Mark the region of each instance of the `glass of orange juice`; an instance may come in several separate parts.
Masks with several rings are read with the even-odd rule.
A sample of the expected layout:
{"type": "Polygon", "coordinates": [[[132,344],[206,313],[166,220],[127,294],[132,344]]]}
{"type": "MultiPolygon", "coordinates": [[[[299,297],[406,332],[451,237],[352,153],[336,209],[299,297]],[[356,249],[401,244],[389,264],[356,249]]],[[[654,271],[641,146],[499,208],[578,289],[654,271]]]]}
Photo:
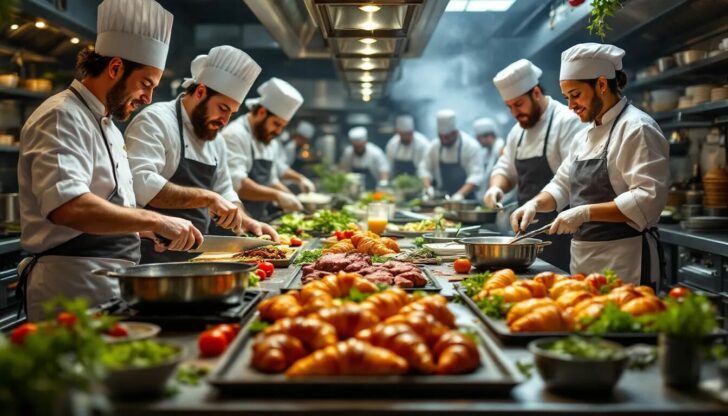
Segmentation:
{"type": "Polygon", "coordinates": [[[388,223],[389,211],[389,203],[370,203],[367,207],[367,212],[368,230],[379,235],[383,233],[388,223]]]}

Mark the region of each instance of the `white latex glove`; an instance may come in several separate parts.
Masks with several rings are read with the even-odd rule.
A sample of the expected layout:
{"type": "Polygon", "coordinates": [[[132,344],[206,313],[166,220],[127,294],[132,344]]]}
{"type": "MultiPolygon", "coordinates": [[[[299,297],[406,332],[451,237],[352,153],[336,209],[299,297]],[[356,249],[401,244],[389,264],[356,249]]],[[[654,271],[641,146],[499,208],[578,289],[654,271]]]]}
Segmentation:
{"type": "Polygon", "coordinates": [[[484,196],[483,201],[486,207],[491,208],[496,208],[496,204],[503,198],[504,194],[503,190],[497,186],[491,186],[486,192],[484,196]]]}
{"type": "Polygon", "coordinates": [[[299,182],[299,187],[301,188],[301,192],[306,193],[315,192],[316,188],[312,181],[305,177],[302,177],[300,181],[299,182]]]}
{"type": "Polygon", "coordinates": [[[380,188],[385,188],[389,186],[389,184],[388,180],[384,179],[380,180],[379,181],[377,187],[380,188]]]}
{"type": "Polygon", "coordinates": [[[455,193],[451,198],[452,201],[462,201],[464,199],[463,195],[459,193],[455,193]]]}
{"type": "Polygon", "coordinates": [[[536,203],[532,200],[530,200],[514,211],[510,217],[511,223],[512,228],[514,232],[518,232],[520,230],[525,231],[528,226],[533,220],[537,214],[536,207],[536,203]]]}
{"type": "Polygon", "coordinates": [[[549,231],[549,234],[574,234],[584,223],[589,221],[590,219],[589,205],[581,205],[564,211],[559,214],[553,223],[549,231]]]}
{"type": "Polygon", "coordinates": [[[423,197],[427,199],[433,199],[434,197],[435,191],[434,187],[431,186],[424,189],[423,190],[423,197]]]}
{"type": "Polygon", "coordinates": [[[277,195],[276,200],[279,206],[283,211],[288,212],[302,211],[303,207],[299,200],[292,194],[285,192],[280,191],[277,195]]]}

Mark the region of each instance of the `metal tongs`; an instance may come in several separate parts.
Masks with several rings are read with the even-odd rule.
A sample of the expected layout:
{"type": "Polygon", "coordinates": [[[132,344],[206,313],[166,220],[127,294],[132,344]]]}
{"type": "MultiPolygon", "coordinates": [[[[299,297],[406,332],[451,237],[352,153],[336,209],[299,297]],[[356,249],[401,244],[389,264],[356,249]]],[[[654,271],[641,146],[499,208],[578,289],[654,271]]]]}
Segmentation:
{"type": "Polygon", "coordinates": [[[522,231],[520,229],[512,240],[508,242],[508,246],[522,240],[533,237],[537,235],[541,234],[549,230],[553,222],[551,222],[544,226],[532,231],[522,234],[521,235],[522,231]]]}

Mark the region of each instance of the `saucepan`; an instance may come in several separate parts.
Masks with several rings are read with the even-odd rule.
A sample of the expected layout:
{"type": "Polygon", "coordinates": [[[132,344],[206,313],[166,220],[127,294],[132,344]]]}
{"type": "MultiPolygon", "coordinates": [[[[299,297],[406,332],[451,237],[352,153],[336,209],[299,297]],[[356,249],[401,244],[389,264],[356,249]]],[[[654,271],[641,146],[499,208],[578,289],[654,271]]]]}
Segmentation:
{"type": "Polygon", "coordinates": [[[241,298],[248,286],[249,278],[257,268],[256,264],[215,262],[203,263],[181,262],[174,263],[163,263],[139,265],[112,270],[102,269],[93,271],[97,275],[118,279],[123,300],[130,304],[145,303],[174,303],[219,302],[233,301],[241,298]]]}
{"type": "Polygon", "coordinates": [[[510,268],[516,270],[524,270],[532,265],[545,246],[550,245],[551,241],[544,241],[534,238],[528,238],[513,244],[509,244],[513,238],[508,236],[502,237],[487,237],[471,237],[458,240],[459,243],[465,246],[466,253],[473,266],[480,270],[500,268],[510,268]]]}
{"type": "Polygon", "coordinates": [[[497,211],[495,210],[473,209],[463,210],[457,212],[457,216],[460,221],[464,224],[481,224],[494,223],[496,219],[497,211]]]}
{"type": "Polygon", "coordinates": [[[477,202],[473,200],[446,200],[442,205],[446,211],[457,212],[465,210],[473,210],[477,207],[477,202]]]}

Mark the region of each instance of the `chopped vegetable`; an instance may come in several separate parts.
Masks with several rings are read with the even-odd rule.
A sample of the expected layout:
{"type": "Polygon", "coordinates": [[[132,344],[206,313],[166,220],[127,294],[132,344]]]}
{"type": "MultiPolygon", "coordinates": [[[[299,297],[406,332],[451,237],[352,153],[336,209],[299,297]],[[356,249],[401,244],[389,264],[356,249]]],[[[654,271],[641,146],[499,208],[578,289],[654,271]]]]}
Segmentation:
{"type": "Polygon", "coordinates": [[[285,234],[300,235],[304,234],[304,224],[305,218],[302,214],[292,213],[283,215],[280,219],[280,223],[276,227],[279,234],[285,234]]]}
{"type": "Polygon", "coordinates": [[[491,277],[491,273],[488,271],[475,275],[471,275],[462,281],[460,285],[465,291],[468,296],[472,298],[480,292],[484,285],[491,277]]]}
{"type": "Polygon", "coordinates": [[[251,322],[251,323],[248,329],[251,334],[256,334],[263,331],[268,327],[270,326],[270,324],[266,322],[256,319],[255,321],[251,322]]]}
{"type": "Polygon", "coordinates": [[[251,287],[258,287],[261,279],[260,278],[258,274],[257,276],[257,270],[256,273],[252,273],[249,275],[249,279],[248,286],[251,287]]]}
{"type": "Polygon", "coordinates": [[[512,305],[511,303],[506,303],[501,295],[491,295],[483,299],[476,301],[474,301],[480,310],[487,316],[500,319],[505,317],[510,309],[512,305]]]}
{"type": "Polygon", "coordinates": [[[180,366],[175,377],[177,382],[181,384],[186,385],[194,386],[199,385],[201,379],[205,377],[209,372],[207,368],[191,364],[188,365],[180,366]]]}
{"type": "Polygon", "coordinates": [[[356,222],[356,218],[346,211],[320,210],[313,214],[311,220],[307,221],[305,225],[305,230],[327,234],[333,231],[350,229],[352,225],[356,222]]]}
{"type": "Polygon", "coordinates": [[[140,340],[138,341],[125,342],[108,345],[101,357],[102,363],[109,368],[115,369],[130,368],[142,368],[149,367],[166,363],[179,354],[180,348],[168,344],[164,344],[151,340],[140,340]]]}
{"type": "Polygon", "coordinates": [[[392,184],[393,188],[402,191],[418,191],[422,189],[422,183],[420,179],[414,176],[405,174],[401,174],[396,177],[392,180],[392,184]]]}
{"type": "Polygon", "coordinates": [[[298,247],[302,246],[303,243],[302,240],[295,236],[290,238],[290,246],[293,247],[298,247]]]}
{"type": "Polygon", "coordinates": [[[619,306],[612,302],[606,304],[603,312],[597,319],[593,320],[588,319],[579,323],[587,326],[586,332],[591,334],[620,333],[627,333],[644,332],[643,327],[640,322],[627,312],[620,310],[619,306]]]}
{"type": "Polygon", "coordinates": [[[371,256],[372,263],[384,263],[390,260],[390,258],[385,256],[375,255],[371,255],[370,258],[371,256]]]}
{"type": "Polygon", "coordinates": [[[423,247],[423,246],[426,242],[424,238],[424,237],[421,236],[414,238],[413,243],[414,245],[419,248],[423,247]]]}
{"type": "Polygon", "coordinates": [[[299,254],[294,263],[297,265],[304,264],[308,264],[316,262],[322,255],[322,249],[314,249],[310,250],[304,250],[299,254]]]}
{"type": "Polygon", "coordinates": [[[261,261],[259,262],[258,263],[258,270],[263,270],[265,273],[267,277],[271,277],[274,272],[275,267],[272,263],[265,261],[261,261]]]}
{"type": "Polygon", "coordinates": [[[525,377],[528,379],[532,376],[533,368],[534,368],[534,364],[532,363],[519,360],[516,360],[516,367],[519,372],[525,377]]]}
{"type": "Polygon", "coordinates": [[[607,343],[598,338],[586,338],[575,336],[571,336],[566,338],[558,340],[543,346],[544,350],[569,358],[579,358],[587,360],[600,361],[610,360],[621,357],[624,354],[621,348],[614,347],[611,343],[607,343]]]}

